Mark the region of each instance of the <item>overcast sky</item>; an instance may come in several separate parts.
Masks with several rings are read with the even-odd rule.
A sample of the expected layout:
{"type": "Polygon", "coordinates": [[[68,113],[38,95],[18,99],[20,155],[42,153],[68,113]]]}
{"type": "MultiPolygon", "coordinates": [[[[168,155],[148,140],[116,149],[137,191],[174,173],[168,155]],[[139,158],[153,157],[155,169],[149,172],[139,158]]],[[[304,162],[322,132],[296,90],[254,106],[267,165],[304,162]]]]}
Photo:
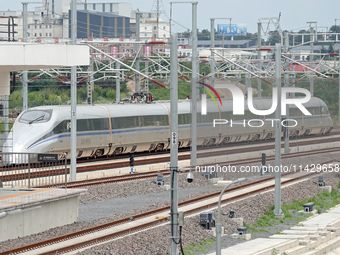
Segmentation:
{"type": "MultiPolygon", "coordinates": [[[[257,32],[257,23],[259,18],[277,17],[281,11],[280,25],[283,30],[294,30],[307,29],[309,25],[305,22],[312,21],[317,21],[317,26],[324,30],[335,24],[335,18],[339,18],[337,22],[340,26],[340,4],[339,0],[263,0],[198,0],[198,27],[200,31],[203,29],[210,29],[210,18],[232,18],[232,23],[235,24],[241,23],[246,24],[248,31],[252,33],[257,32]]],[[[191,4],[187,3],[183,4],[173,4],[172,18],[184,27],[174,26],[173,31],[184,31],[191,28],[192,18],[191,4]]],[[[91,3],[116,2],[123,2],[132,3],[133,9],[139,8],[140,11],[151,11],[154,0],[120,0],[116,1],[108,0],[87,0],[91,3]]],[[[23,0],[0,0],[0,10],[22,10],[22,4],[23,0]]],[[[168,16],[170,16],[170,4],[171,0],[163,0],[163,6],[168,16]]],[[[217,24],[230,23],[226,20],[215,20],[215,28],[217,28],[217,24]]],[[[273,30],[275,26],[271,25],[269,29],[273,30]]],[[[42,0],[34,0],[34,2],[42,2],[42,0]]],[[[267,30],[267,25],[264,25],[263,29],[267,30]]],[[[31,9],[35,5],[29,5],[31,9]]]]}

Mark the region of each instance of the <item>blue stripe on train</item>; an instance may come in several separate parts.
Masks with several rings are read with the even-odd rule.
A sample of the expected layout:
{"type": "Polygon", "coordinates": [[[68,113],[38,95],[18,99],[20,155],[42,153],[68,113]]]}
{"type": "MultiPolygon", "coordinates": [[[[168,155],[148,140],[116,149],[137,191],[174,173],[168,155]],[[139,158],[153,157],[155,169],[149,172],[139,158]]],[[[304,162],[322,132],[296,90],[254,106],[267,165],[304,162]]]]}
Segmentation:
{"type": "MultiPolygon", "coordinates": [[[[169,127],[160,127],[158,128],[148,128],[132,129],[112,131],[112,134],[125,133],[137,132],[146,131],[168,130],[169,130],[169,127]]],[[[31,149],[46,142],[56,139],[62,138],[65,137],[70,137],[70,134],[61,134],[63,135],[58,135],[54,137],[49,138],[45,140],[31,146],[27,149],[31,149]]],[[[107,135],[111,134],[110,133],[109,131],[100,131],[102,132],[83,133],[79,133],[78,132],[77,137],[86,136],[107,135]]],[[[320,116],[313,116],[309,117],[304,117],[304,119],[307,119],[320,118],[320,116]]],[[[211,126],[211,122],[206,124],[201,124],[198,126],[202,127],[207,126],[211,126]]],[[[177,128],[189,128],[186,126],[180,126],[177,128]]],[[[293,119],[302,119],[302,117],[296,117],[293,119]]],[[[243,120],[235,120],[234,124],[235,123],[243,120]]],[[[328,117],[330,116],[326,116],[323,118],[328,117]]],[[[229,124],[231,123],[227,123],[227,125],[229,124]]]]}

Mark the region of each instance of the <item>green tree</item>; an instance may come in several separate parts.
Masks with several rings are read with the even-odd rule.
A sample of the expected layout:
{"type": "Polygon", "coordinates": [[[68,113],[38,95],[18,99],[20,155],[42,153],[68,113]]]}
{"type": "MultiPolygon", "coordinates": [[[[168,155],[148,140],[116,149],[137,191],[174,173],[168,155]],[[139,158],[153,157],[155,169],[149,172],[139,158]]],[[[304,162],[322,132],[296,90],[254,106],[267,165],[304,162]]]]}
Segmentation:
{"type": "MultiPolygon", "coordinates": [[[[340,33],[340,24],[335,27],[335,25],[331,26],[329,30],[330,33],[336,33],[334,32],[339,33],[340,33]]],[[[336,38],[336,36],[335,35],[331,35],[330,38],[331,40],[335,40],[336,38]]],[[[338,40],[340,38],[339,34],[338,36],[338,40]]]]}
{"type": "Polygon", "coordinates": [[[295,45],[300,44],[302,43],[302,38],[304,38],[303,42],[304,40],[304,42],[308,42],[310,39],[310,32],[306,30],[301,30],[297,33],[301,34],[305,34],[303,35],[299,35],[294,37],[294,41],[295,45]]]}
{"type": "Polygon", "coordinates": [[[332,44],[330,44],[328,48],[328,53],[334,53],[334,49],[332,44]]]}
{"type": "Polygon", "coordinates": [[[267,42],[268,44],[273,46],[277,43],[280,43],[281,42],[281,38],[278,31],[276,30],[274,31],[269,32],[269,37],[267,42]]]}
{"type": "Polygon", "coordinates": [[[198,40],[209,40],[210,38],[210,31],[206,30],[208,29],[203,29],[202,32],[198,33],[198,40]]]}

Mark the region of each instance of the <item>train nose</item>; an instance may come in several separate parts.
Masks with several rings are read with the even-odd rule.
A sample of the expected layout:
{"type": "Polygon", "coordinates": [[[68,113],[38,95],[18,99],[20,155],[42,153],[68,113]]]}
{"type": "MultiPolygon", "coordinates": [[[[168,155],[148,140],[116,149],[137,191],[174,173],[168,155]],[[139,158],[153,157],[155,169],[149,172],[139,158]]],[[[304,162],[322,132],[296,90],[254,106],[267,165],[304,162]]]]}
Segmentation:
{"type": "Polygon", "coordinates": [[[22,152],[26,152],[26,150],[25,146],[21,143],[19,142],[20,143],[15,143],[13,146],[13,152],[18,152],[16,153],[22,152]]]}

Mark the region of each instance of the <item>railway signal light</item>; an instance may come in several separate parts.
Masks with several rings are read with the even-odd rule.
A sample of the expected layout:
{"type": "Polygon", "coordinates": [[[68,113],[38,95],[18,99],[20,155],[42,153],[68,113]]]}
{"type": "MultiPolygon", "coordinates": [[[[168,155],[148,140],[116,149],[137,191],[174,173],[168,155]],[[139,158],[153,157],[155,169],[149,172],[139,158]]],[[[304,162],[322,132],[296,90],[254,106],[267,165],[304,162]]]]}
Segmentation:
{"type": "Polygon", "coordinates": [[[264,153],[262,153],[262,165],[265,165],[266,163],[266,154],[264,153]]]}
{"type": "Polygon", "coordinates": [[[264,153],[262,153],[262,163],[261,161],[262,164],[261,169],[261,173],[260,171],[261,177],[267,170],[267,169],[265,165],[266,163],[266,154],[264,153]]]}
{"type": "Polygon", "coordinates": [[[134,165],[134,154],[130,154],[130,166],[133,167],[134,165]]]}

